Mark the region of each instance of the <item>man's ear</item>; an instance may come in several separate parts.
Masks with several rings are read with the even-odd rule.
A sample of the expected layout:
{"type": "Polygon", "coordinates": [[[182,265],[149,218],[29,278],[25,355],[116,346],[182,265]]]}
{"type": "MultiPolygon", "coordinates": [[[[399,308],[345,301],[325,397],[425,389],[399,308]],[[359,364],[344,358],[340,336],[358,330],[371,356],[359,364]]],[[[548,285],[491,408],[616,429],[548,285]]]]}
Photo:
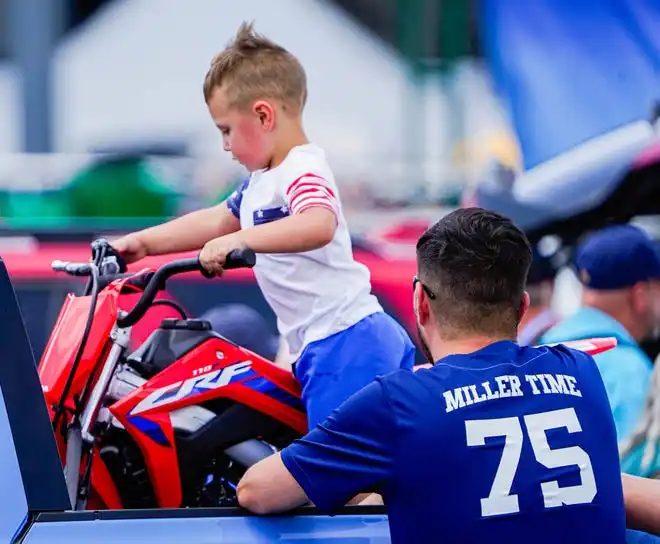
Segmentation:
{"type": "Polygon", "coordinates": [[[647,313],[648,309],[648,299],[649,301],[648,293],[649,285],[643,282],[639,282],[630,288],[629,297],[632,307],[638,315],[643,315],[647,313]]]}
{"type": "Polygon", "coordinates": [[[531,299],[529,293],[526,291],[524,291],[522,300],[521,301],[519,320],[519,323],[522,322],[523,318],[529,309],[531,303],[531,299]]]}
{"type": "Polygon", "coordinates": [[[252,110],[257,117],[261,125],[264,130],[269,131],[273,128],[275,121],[275,114],[273,106],[269,102],[261,100],[257,100],[253,105],[252,110]]]}
{"type": "Polygon", "coordinates": [[[415,287],[414,296],[414,300],[418,322],[422,326],[428,323],[430,317],[431,311],[428,297],[421,283],[418,282],[415,287]]]}

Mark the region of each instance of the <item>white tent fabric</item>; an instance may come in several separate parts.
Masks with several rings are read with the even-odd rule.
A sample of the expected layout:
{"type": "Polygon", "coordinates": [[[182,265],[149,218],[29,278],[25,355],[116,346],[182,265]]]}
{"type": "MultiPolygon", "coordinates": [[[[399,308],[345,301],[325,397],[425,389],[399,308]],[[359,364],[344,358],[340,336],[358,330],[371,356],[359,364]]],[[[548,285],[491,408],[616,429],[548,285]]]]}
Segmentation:
{"type": "MultiPolygon", "coordinates": [[[[460,103],[446,101],[439,79],[431,77],[420,91],[413,88],[403,58],[325,0],[145,0],[114,0],[60,45],[54,55],[54,151],[79,154],[93,149],[162,142],[186,143],[194,154],[208,159],[199,163],[200,176],[215,183],[242,170],[221,149],[221,137],[209,118],[202,95],[202,82],[212,57],[229,41],[243,20],[254,20],[257,29],[297,54],[307,71],[310,95],[305,115],[308,136],[326,150],[338,178],[351,182],[367,182],[372,191],[405,195],[423,180],[431,187],[458,180],[454,167],[468,168],[468,178],[477,178],[484,165],[483,149],[490,153],[491,141],[505,132],[507,123],[494,99],[483,68],[468,63],[457,73],[455,91],[460,103]],[[469,155],[457,166],[450,141],[458,129],[469,142],[469,155]],[[420,118],[410,116],[419,105],[420,118]],[[466,114],[455,116],[457,106],[466,114]]],[[[13,71],[0,69],[0,151],[18,151],[21,144],[19,95],[13,71]]]]}
{"type": "Polygon", "coordinates": [[[408,84],[403,63],[395,53],[373,39],[341,12],[319,0],[242,0],[238,2],[211,0],[121,0],[109,5],[88,25],[59,48],[55,58],[57,116],[55,142],[59,151],[83,151],[91,146],[136,140],[187,139],[201,152],[220,152],[220,136],[208,117],[200,86],[213,55],[225,45],[243,20],[254,20],[257,29],[289,49],[300,58],[307,71],[310,94],[305,116],[309,136],[336,158],[374,163],[397,159],[402,152],[400,141],[405,92],[408,84]]]}

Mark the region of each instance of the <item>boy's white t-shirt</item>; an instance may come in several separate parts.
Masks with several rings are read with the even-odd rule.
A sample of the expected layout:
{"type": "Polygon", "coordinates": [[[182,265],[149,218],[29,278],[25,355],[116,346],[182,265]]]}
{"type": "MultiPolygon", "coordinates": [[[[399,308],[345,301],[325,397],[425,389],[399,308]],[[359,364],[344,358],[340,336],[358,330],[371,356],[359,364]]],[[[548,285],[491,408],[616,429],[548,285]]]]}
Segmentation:
{"type": "Polygon", "coordinates": [[[312,143],[292,148],[284,161],[274,169],[254,171],[227,200],[228,207],[240,221],[243,229],[273,221],[302,212],[310,207],[321,206],[334,212],[337,219],[337,227],[333,240],[323,248],[301,253],[271,254],[259,254],[254,269],[256,278],[265,298],[277,316],[279,333],[285,338],[294,360],[310,342],[323,339],[350,327],[365,317],[383,309],[371,291],[370,274],[367,268],[354,260],[350,237],[334,178],[322,149],[312,143]]]}

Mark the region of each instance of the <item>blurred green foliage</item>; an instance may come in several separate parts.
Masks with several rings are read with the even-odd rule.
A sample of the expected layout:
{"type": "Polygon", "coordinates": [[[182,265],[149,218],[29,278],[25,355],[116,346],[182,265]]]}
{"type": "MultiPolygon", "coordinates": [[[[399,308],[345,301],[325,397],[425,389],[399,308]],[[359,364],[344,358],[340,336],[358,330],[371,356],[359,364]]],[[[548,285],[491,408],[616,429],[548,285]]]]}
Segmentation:
{"type": "Polygon", "coordinates": [[[30,191],[7,189],[0,191],[0,211],[5,227],[26,229],[57,228],[72,226],[92,225],[105,228],[127,225],[157,223],[178,214],[183,195],[163,182],[147,161],[140,157],[119,157],[100,160],[79,172],[63,186],[56,190],[30,191]]]}

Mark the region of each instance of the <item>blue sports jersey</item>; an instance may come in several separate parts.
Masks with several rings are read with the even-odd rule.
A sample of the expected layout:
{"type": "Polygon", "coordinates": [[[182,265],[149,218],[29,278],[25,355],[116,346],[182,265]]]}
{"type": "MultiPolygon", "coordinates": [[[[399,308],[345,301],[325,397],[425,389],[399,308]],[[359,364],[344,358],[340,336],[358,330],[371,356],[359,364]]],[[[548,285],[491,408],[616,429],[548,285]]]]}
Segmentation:
{"type": "Polygon", "coordinates": [[[525,542],[563,544],[594,542],[625,543],[625,516],[615,428],[603,383],[592,356],[562,346],[533,348],[502,340],[472,354],[448,356],[429,370],[397,372],[377,379],[346,402],[313,431],[281,452],[283,462],[314,504],[325,512],[340,507],[359,492],[377,491],[383,494],[387,506],[393,543],[426,542],[525,542]]]}

